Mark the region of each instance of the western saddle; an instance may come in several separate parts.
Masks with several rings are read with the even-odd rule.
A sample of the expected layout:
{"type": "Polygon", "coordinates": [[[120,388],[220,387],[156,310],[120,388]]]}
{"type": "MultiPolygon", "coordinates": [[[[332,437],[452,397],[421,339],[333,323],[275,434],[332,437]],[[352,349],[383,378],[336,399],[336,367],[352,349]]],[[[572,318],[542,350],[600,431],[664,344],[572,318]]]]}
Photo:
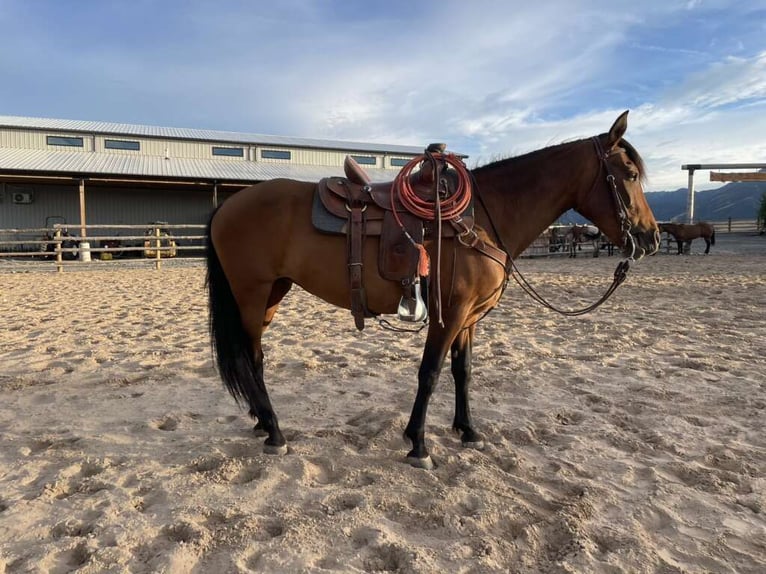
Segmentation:
{"type": "MultiPolygon", "coordinates": [[[[322,231],[345,234],[348,239],[348,263],[351,292],[351,308],[357,329],[363,330],[365,318],[375,316],[367,308],[362,276],[363,263],[362,256],[364,237],[379,236],[378,270],[382,278],[399,283],[403,289],[398,311],[401,320],[416,322],[425,321],[429,313],[420,293],[420,281],[423,268],[419,266],[423,241],[428,238],[438,240],[437,231],[441,230],[441,237],[458,237],[467,245],[475,247],[476,235],[473,229],[473,202],[458,216],[445,221],[443,226],[410,212],[398,196],[394,182],[374,183],[361,166],[350,155],[344,162],[345,177],[331,177],[320,180],[317,187],[312,218],[316,227],[322,231]],[[318,226],[317,209],[329,212],[332,225],[318,226]]],[[[427,163],[426,157],[439,158],[445,148],[444,144],[432,144],[428,148],[418,171],[409,176],[409,184],[415,195],[422,200],[431,200],[437,192],[443,198],[449,197],[457,188],[458,173],[439,159],[427,163]]]]}

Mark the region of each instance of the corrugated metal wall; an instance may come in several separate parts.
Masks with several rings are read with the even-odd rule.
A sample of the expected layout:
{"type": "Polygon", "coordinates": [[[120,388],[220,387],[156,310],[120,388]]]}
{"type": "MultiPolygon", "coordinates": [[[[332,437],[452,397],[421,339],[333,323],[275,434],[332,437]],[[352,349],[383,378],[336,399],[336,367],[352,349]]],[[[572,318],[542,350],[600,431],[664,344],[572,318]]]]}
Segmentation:
{"type": "Polygon", "coordinates": [[[0,146],[13,148],[76,152],[93,152],[126,155],[202,159],[213,159],[217,161],[252,161],[270,163],[295,163],[304,165],[341,166],[347,155],[362,155],[376,157],[377,165],[367,167],[391,168],[390,161],[384,154],[365,153],[348,150],[327,150],[278,146],[257,146],[244,144],[160,139],[122,135],[116,136],[74,132],[70,134],[28,130],[7,129],[0,129],[0,146]],[[83,147],[57,146],[47,144],[46,135],[83,137],[83,147]],[[140,151],[105,148],[105,139],[140,142],[140,151]],[[244,152],[242,157],[213,156],[212,151],[213,146],[230,147],[242,147],[244,152]],[[290,151],[291,160],[261,158],[260,152],[264,149],[269,150],[290,151]]]}
{"type": "MultiPolygon", "coordinates": [[[[196,223],[205,223],[213,208],[211,191],[164,189],[141,189],[86,185],[86,224],[144,224],[154,221],[164,221],[175,224],[196,223]]],[[[77,185],[13,184],[4,182],[0,187],[0,229],[15,228],[37,228],[45,226],[47,217],[62,218],[74,228],[79,221],[79,190],[77,185]],[[17,193],[31,193],[32,203],[14,203],[12,196],[17,193]]],[[[219,193],[219,200],[227,195],[219,193]]]]}

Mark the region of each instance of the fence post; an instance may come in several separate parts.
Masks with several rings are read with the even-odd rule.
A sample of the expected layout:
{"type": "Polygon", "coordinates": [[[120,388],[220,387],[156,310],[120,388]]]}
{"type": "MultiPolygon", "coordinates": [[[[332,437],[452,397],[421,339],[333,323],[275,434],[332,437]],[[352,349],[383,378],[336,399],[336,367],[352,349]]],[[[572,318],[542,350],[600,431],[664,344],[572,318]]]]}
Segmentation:
{"type": "Polygon", "coordinates": [[[56,258],[57,272],[59,273],[63,272],[63,267],[61,245],[62,245],[61,240],[61,229],[57,228],[54,235],[55,243],[56,258]]]}
{"type": "Polygon", "coordinates": [[[728,219],[728,232],[731,233],[732,227],[732,219],[730,216],[728,219]]]}
{"type": "Polygon", "coordinates": [[[155,270],[159,270],[161,266],[161,254],[160,250],[161,246],[161,242],[160,237],[161,231],[159,227],[156,227],[154,231],[155,231],[156,243],[156,249],[155,270]]]}

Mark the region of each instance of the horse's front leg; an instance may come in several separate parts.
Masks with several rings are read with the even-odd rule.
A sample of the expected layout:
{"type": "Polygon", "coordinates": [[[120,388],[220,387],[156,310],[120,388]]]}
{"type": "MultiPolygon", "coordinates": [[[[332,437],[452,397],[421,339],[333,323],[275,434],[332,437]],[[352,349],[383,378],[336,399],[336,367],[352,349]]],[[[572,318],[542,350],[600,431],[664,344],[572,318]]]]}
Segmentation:
{"type": "Polygon", "coordinates": [[[407,461],[414,466],[419,468],[430,469],[434,466],[425,444],[425,423],[428,405],[431,396],[436,387],[443,364],[449,347],[456,334],[456,328],[443,328],[439,326],[437,321],[432,319],[429,328],[427,339],[418,373],[418,389],[410,418],[403,435],[412,442],[412,449],[407,455],[407,461]]]}
{"type": "Polygon", "coordinates": [[[461,433],[461,441],[464,447],[473,448],[480,450],[484,448],[483,438],[473,427],[469,401],[469,388],[471,380],[472,346],[475,329],[475,324],[459,333],[451,347],[451,369],[455,384],[455,414],[452,426],[454,430],[461,433]]]}

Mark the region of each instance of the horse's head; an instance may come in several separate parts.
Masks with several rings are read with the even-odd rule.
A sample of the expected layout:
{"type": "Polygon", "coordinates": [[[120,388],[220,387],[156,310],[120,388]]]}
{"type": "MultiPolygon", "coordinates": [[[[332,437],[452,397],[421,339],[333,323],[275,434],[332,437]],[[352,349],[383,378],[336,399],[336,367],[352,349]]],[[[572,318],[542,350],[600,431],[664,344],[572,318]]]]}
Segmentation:
{"type": "Polygon", "coordinates": [[[677,227],[677,225],[672,223],[664,222],[660,222],[662,223],[658,223],[658,228],[660,233],[670,233],[675,231],[677,227]]]}
{"type": "Polygon", "coordinates": [[[655,253],[660,247],[660,234],[657,223],[644,195],[642,183],[646,175],[643,161],[635,148],[622,138],[627,128],[627,110],[617,118],[608,133],[594,137],[591,141],[595,151],[596,161],[592,164],[596,172],[594,183],[587,195],[579,199],[576,209],[597,225],[612,242],[621,249],[624,255],[636,259],[655,253]]]}

